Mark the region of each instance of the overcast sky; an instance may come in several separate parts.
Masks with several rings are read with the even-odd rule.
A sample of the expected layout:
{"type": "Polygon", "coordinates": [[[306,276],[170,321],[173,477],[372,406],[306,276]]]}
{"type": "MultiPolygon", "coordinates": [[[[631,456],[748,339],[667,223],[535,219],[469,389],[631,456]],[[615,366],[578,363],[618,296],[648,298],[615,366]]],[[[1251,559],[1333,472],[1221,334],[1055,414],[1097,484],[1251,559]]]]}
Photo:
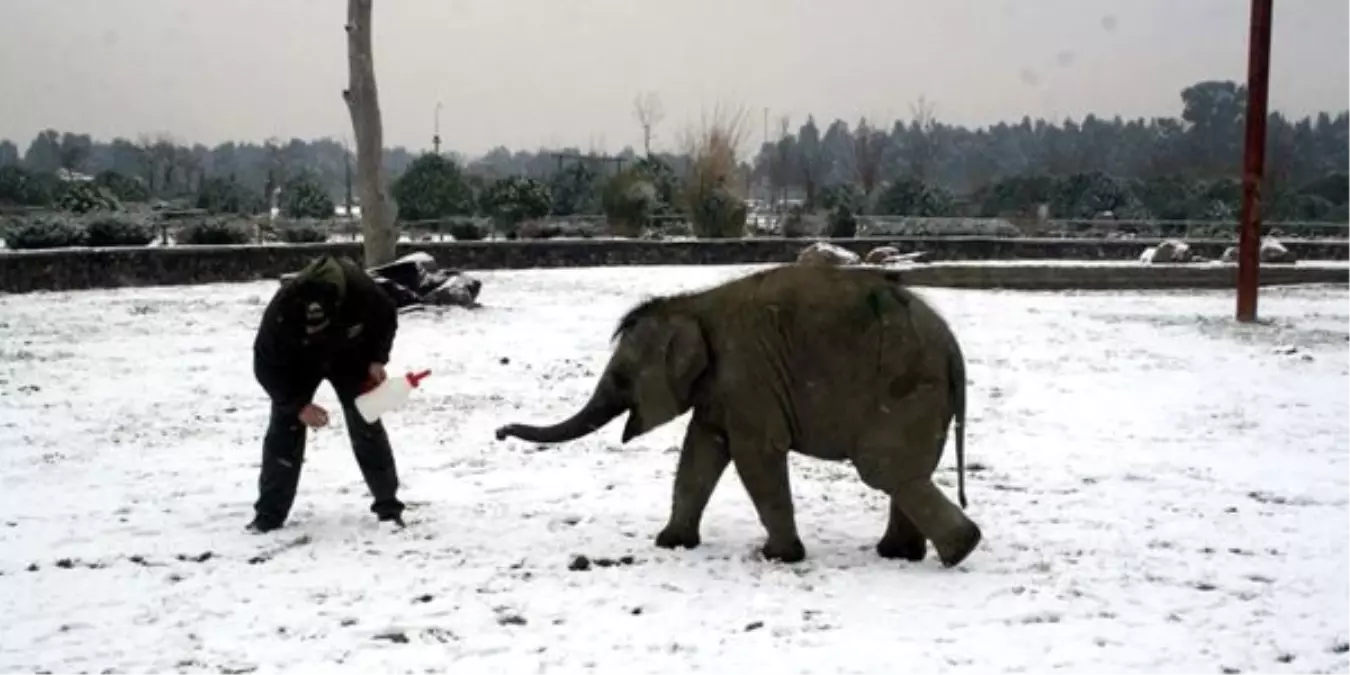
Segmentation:
{"type": "MultiPolygon", "coordinates": [[[[437,100],[444,147],[476,155],[500,143],[516,149],[566,144],[615,151],[642,138],[632,115],[632,98],[641,91],[658,91],[668,112],[656,142],[659,147],[719,100],[747,107],[758,142],[764,116],[790,115],[794,128],[811,112],[820,120],[907,116],[911,102],[924,95],[942,120],[975,125],[1031,117],[1176,115],[1180,110],[1179,90],[1207,77],[1245,81],[1249,1],[1234,0],[376,0],[374,28],[377,72],[387,145],[429,148],[437,100]]],[[[88,132],[100,138],[163,132],[193,142],[352,135],[350,121],[339,95],[347,80],[344,0],[0,0],[0,135],[26,144],[42,128],[88,132]]],[[[1349,2],[1345,0],[1283,0],[1275,3],[1271,107],[1292,114],[1347,108],[1349,2]]]]}

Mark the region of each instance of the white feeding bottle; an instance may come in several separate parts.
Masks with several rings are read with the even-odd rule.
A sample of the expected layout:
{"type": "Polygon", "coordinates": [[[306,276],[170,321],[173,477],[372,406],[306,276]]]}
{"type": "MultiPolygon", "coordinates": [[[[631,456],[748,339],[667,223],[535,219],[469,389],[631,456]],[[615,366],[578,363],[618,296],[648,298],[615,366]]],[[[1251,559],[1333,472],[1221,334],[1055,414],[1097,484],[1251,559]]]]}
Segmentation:
{"type": "Polygon", "coordinates": [[[359,413],[368,424],[372,424],[388,411],[398,408],[408,400],[413,390],[419,387],[420,381],[430,374],[429,369],[416,373],[408,373],[402,377],[389,377],[374,388],[356,397],[355,405],[359,413]]]}

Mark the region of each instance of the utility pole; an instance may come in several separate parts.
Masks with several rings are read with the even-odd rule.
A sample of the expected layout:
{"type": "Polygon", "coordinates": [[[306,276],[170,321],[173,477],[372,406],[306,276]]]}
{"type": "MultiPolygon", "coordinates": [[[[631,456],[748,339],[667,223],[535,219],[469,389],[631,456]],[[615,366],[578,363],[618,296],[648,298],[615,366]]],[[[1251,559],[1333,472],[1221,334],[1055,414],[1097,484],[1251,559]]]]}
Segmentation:
{"type": "Polygon", "coordinates": [[[439,133],[439,115],[442,108],[442,104],[439,100],[436,104],[434,112],[434,126],[433,141],[434,153],[438,155],[440,154],[441,137],[439,133]]]}
{"type": "Polygon", "coordinates": [[[1267,119],[1272,10],[1272,0],[1251,0],[1245,146],[1243,166],[1243,192],[1238,250],[1237,305],[1236,319],[1240,322],[1254,322],[1257,318],[1260,254],[1260,187],[1263,173],[1267,119]]]}

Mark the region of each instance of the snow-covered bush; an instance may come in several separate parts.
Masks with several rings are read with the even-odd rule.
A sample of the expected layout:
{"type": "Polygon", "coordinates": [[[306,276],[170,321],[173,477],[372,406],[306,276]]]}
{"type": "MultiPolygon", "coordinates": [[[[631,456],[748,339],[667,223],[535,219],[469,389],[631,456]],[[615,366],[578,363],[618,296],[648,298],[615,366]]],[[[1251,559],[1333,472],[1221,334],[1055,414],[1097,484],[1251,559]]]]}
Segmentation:
{"type": "Polygon", "coordinates": [[[479,203],[483,213],[491,218],[495,227],[510,239],[516,238],[519,225],[526,220],[542,218],[549,213],[551,206],[551,195],[548,186],[534,179],[518,176],[510,176],[496,181],[480,196],[479,203]]]}
{"type": "Polygon", "coordinates": [[[78,246],[85,245],[85,231],[79,224],[63,214],[52,214],[35,216],[15,220],[5,233],[6,246],[14,250],[31,249],[45,249],[78,246]]]}
{"type": "Polygon", "coordinates": [[[806,214],[804,209],[801,205],[795,204],[789,208],[782,221],[781,230],[782,236],[786,238],[798,238],[806,235],[806,227],[804,220],[806,214]]]}
{"type": "Polygon", "coordinates": [[[147,222],[134,216],[123,214],[112,214],[99,212],[91,216],[84,224],[85,241],[88,246],[103,247],[145,246],[155,239],[155,231],[147,222]]]}
{"type": "Polygon", "coordinates": [[[445,230],[457,241],[475,241],[484,239],[485,235],[485,228],[472,219],[466,218],[456,218],[449,221],[445,225],[445,230]]]}
{"type": "Polygon", "coordinates": [[[471,215],[475,209],[475,195],[460,166],[453,159],[434,153],[425,153],[419,157],[391,184],[390,192],[398,207],[399,219],[410,221],[434,220],[451,216],[471,215]]]}
{"type": "Polygon", "coordinates": [[[691,223],[695,234],[701,238],[711,239],[744,237],[748,214],[748,209],[744,201],[729,189],[719,186],[705,191],[689,190],[690,198],[689,207],[691,223]]]}
{"type": "Polygon", "coordinates": [[[335,212],[335,205],[332,199],[325,191],[316,176],[303,174],[289,180],[282,189],[280,211],[288,218],[294,219],[317,218],[331,218],[335,212]]]}
{"type": "Polygon", "coordinates": [[[243,222],[224,219],[207,219],[189,224],[181,230],[177,237],[177,243],[187,245],[237,245],[249,243],[251,238],[247,225],[243,222]]]}
{"type": "Polygon", "coordinates": [[[97,186],[92,183],[75,182],[66,184],[61,190],[55,205],[61,210],[81,214],[97,211],[122,211],[122,205],[109,189],[97,186]]]}
{"type": "Polygon", "coordinates": [[[117,199],[122,202],[147,202],[151,196],[146,182],[142,178],[129,176],[112,170],[106,170],[99,173],[93,181],[95,186],[106,189],[117,199]]]}
{"type": "Polygon", "coordinates": [[[854,238],[857,234],[858,224],[855,210],[846,204],[839,204],[831,212],[829,218],[829,236],[833,238],[854,238]]]}
{"type": "Polygon", "coordinates": [[[602,196],[602,206],[609,228],[612,232],[621,236],[634,237],[639,236],[651,226],[652,217],[659,211],[661,203],[656,185],[647,179],[636,169],[629,169],[618,174],[606,183],[602,196]]]}
{"type": "Polygon", "coordinates": [[[318,243],[327,242],[329,229],[323,222],[312,219],[276,221],[276,233],[279,240],[286,243],[318,243]]]}

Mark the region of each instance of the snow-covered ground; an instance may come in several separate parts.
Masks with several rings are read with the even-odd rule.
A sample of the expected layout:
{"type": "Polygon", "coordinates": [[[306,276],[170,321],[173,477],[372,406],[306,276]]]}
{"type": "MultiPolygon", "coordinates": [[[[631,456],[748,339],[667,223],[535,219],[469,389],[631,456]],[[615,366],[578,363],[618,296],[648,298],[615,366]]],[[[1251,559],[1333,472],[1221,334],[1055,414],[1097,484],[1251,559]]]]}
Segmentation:
{"type": "MultiPolygon", "coordinates": [[[[1235,326],[1231,292],[1048,294],[923,289],[953,321],[970,361],[969,511],[986,533],[982,546],[959,568],[884,561],[872,551],[885,526],[885,501],[844,466],[793,456],[793,489],[807,560],[791,567],[756,559],[764,533],[733,470],[725,475],[705,517],[701,549],[665,552],[650,543],[665,520],[683,419],[623,447],[617,422],[591,438],[545,450],[491,436],[503,421],[555,421],[583,401],[608,355],[608,337],[619,314],[644,294],[705,286],[751,268],[628,268],[482,272],[484,309],[405,314],[393,366],[430,368],[434,376],[389,423],[413,523],[401,533],[376,527],[330,388],[319,390],[335,425],[312,435],[297,507],[287,527],[264,536],[247,535],[267,405],[248,365],[252,333],[273,282],[0,297],[0,670],[270,672],[314,667],[327,672],[855,672],[1071,670],[1124,672],[1343,671],[1349,668],[1347,458],[1350,438],[1347,287],[1263,289],[1260,310],[1268,325],[1235,326]],[[610,566],[569,569],[576,554],[610,566]]],[[[950,449],[940,479],[955,493],[950,449]]]]}

